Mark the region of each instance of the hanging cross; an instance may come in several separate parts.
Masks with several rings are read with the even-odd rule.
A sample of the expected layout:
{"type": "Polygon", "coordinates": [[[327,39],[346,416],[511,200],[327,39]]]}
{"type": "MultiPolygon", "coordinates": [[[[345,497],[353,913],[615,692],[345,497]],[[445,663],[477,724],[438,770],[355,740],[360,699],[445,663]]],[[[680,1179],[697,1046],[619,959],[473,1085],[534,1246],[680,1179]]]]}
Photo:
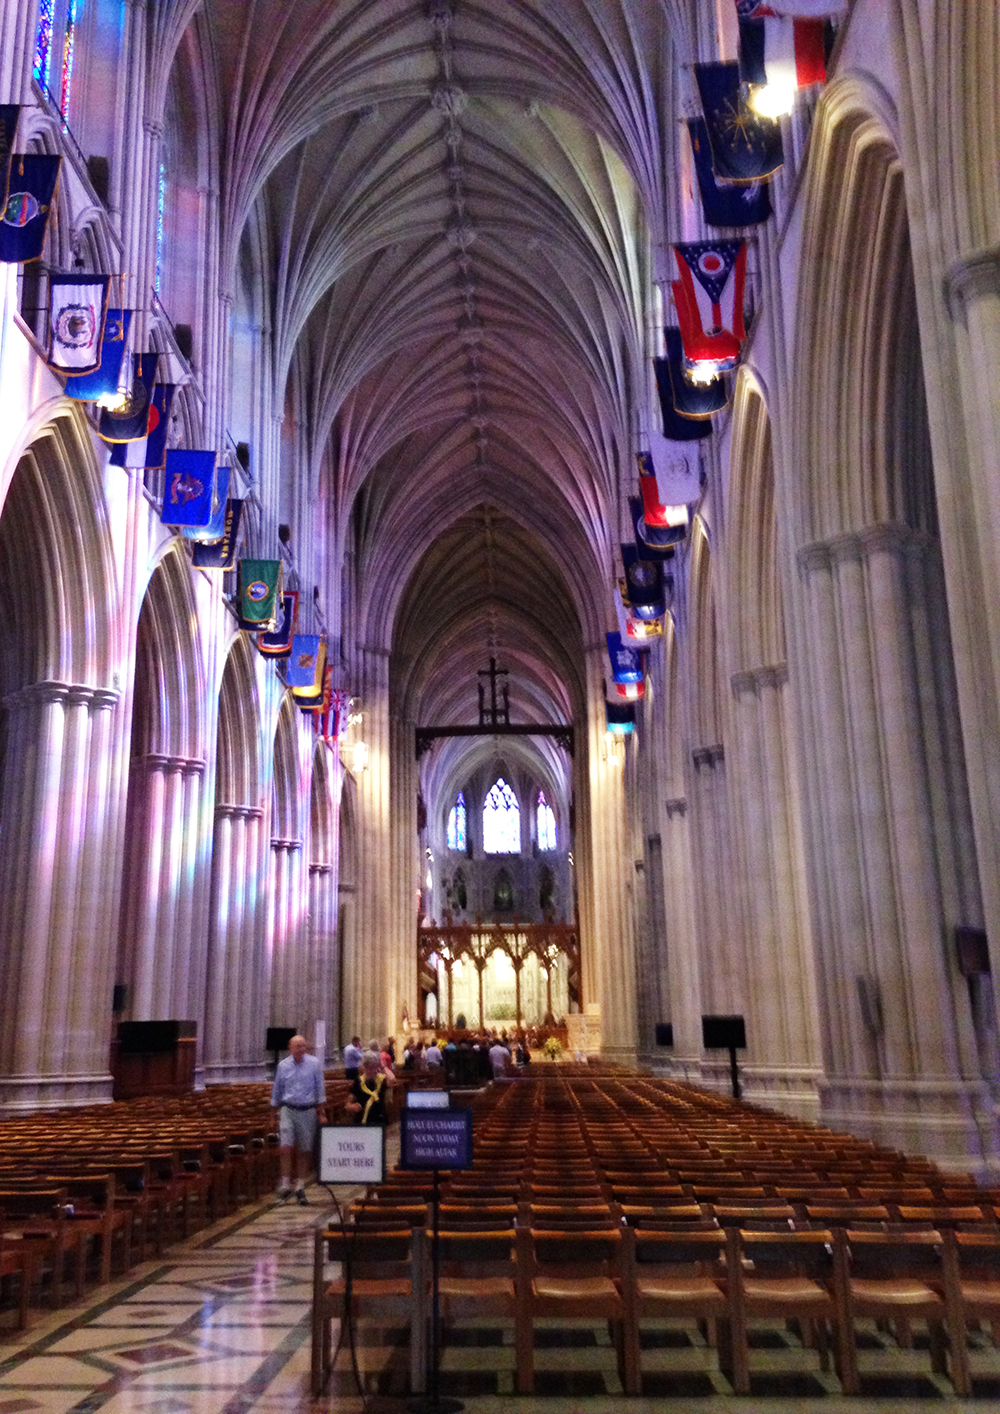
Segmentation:
{"type": "Polygon", "coordinates": [[[491,706],[487,708],[485,704],[485,684],[481,681],[478,686],[479,696],[479,726],[488,726],[509,725],[509,700],[507,683],[502,684],[502,705],[498,705],[497,692],[497,679],[508,676],[508,670],[497,668],[495,658],[491,656],[489,669],[478,671],[477,675],[480,679],[489,678],[491,706]]]}

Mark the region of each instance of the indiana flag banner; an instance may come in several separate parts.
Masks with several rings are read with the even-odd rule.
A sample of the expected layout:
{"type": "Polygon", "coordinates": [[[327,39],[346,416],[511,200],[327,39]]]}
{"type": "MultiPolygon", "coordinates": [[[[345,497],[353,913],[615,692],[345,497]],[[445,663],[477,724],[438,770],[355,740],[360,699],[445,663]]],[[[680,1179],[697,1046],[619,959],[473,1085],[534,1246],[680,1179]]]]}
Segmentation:
{"type": "Polygon", "coordinates": [[[627,701],[641,700],[645,695],[645,683],[644,679],[638,682],[620,683],[615,683],[615,691],[618,698],[627,701]]]}
{"type": "Polygon", "coordinates": [[[279,658],[288,657],[291,653],[297,615],[299,596],[298,591],[286,591],[282,597],[282,606],[278,628],[272,633],[264,633],[258,640],[258,649],[262,655],[279,658]]]}
{"type": "Polygon", "coordinates": [[[317,635],[295,635],[285,681],[292,687],[296,702],[317,705],[322,695],[327,652],[325,640],[317,635]]]}
{"type": "Polygon", "coordinates": [[[145,435],[125,443],[117,442],[113,444],[110,460],[111,464],[136,469],[161,469],[165,466],[166,445],[171,407],[174,393],[174,384],[154,385],[146,417],[145,435]]]}
{"type": "Polygon", "coordinates": [[[25,263],[41,258],[49,216],[54,202],[62,158],[45,154],[14,154],[10,157],[6,196],[0,217],[0,263],[25,263]]]}
{"type": "Polygon", "coordinates": [[[168,526],[207,526],[212,518],[215,457],[215,451],[173,449],[167,452],[165,482],[161,521],[168,526]]]}
{"type": "Polygon", "coordinates": [[[738,361],[743,340],[746,336],[743,311],[746,263],[746,243],[740,239],[675,244],[674,249],[680,278],[671,285],[677,311],[684,356],[692,362],[709,361],[724,367],[733,367],[738,361]]]}
{"type": "Polygon", "coordinates": [[[145,440],[147,435],[157,363],[157,356],[154,352],[133,356],[133,378],[121,404],[112,408],[105,407],[101,409],[98,432],[105,441],[116,443],[125,443],[145,440]]]}
{"type": "Polygon", "coordinates": [[[761,15],[762,6],[756,6],[757,12],[753,17],[739,18],[739,64],[741,81],[755,85],[772,85],[785,90],[791,90],[826,81],[826,26],[823,18],[802,18],[784,14],[761,15]]]}
{"type": "Polygon", "coordinates": [[[283,567],[280,560],[241,559],[238,566],[239,576],[239,608],[241,628],[254,632],[273,632],[276,627],[277,616],[283,590],[283,567]]]}
{"type": "Polygon", "coordinates": [[[620,632],[607,632],[606,637],[607,647],[611,668],[612,680],[616,683],[637,683],[643,680],[644,674],[640,656],[637,651],[623,644],[620,632]]]}
{"type": "Polygon", "coordinates": [[[218,542],[223,536],[231,473],[229,465],[224,463],[215,466],[210,519],[205,526],[182,527],[181,532],[184,537],[193,541],[218,542]]]}
{"type": "Polygon", "coordinates": [[[704,218],[707,225],[718,227],[742,227],[764,223],[770,216],[772,210],[768,185],[762,181],[754,181],[747,184],[723,184],[717,180],[713,169],[710,143],[704,118],[688,119],[687,125],[704,218]]]}
{"type": "Polygon", "coordinates": [[[227,500],[224,518],[223,538],[212,543],[194,542],[192,550],[192,563],[196,568],[227,570],[233,569],[236,561],[243,503],[241,499],[234,500],[227,500]]]}
{"type": "Polygon", "coordinates": [[[102,339],[110,280],[107,276],[88,277],[51,273],[49,277],[49,339],[48,362],[54,369],[76,373],[90,373],[100,365],[102,339]]]}
{"type": "Polygon", "coordinates": [[[0,108],[0,210],[5,209],[9,190],[9,173],[21,106],[12,104],[2,104],[0,108]]]}
{"type": "Polygon", "coordinates": [[[667,326],[664,330],[667,371],[670,387],[670,394],[674,409],[678,416],[687,419],[702,420],[710,418],[727,407],[729,398],[725,380],[718,375],[707,381],[692,382],[684,354],[684,345],[680,329],[674,326],[667,326]]]}
{"type": "Polygon", "coordinates": [[[65,392],[68,397],[82,401],[95,401],[102,397],[111,397],[117,393],[129,334],[132,314],[132,310],[108,309],[105,315],[99,365],[90,373],[67,375],[65,392]]]}
{"type": "Polygon", "coordinates": [[[606,730],[611,733],[623,735],[633,733],[635,729],[635,710],[632,704],[606,701],[606,730]]]}
{"type": "Polygon", "coordinates": [[[699,90],[715,176],[721,182],[754,183],[773,174],[784,163],[780,125],[773,120],[761,117],[749,106],[747,89],[740,82],[739,65],[734,61],[693,65],[699,90]]]}

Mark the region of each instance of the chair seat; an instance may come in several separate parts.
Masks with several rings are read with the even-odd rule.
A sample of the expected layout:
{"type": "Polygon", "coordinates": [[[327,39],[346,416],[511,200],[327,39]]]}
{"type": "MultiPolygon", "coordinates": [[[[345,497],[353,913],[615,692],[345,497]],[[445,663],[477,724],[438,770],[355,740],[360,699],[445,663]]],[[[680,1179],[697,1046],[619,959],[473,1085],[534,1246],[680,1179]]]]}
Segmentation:
{"type": "Polygon", "coordinates": [[[540,1299],[571,1300],[586,1298],[604,1299],[617,1297],[618,1291],[613,1281],[609,1278],[601,1276],[587,1277],[566,1277],[542,1275],[533,1279],[532,1288],[534,1295],[540,1299]]]}
{"type": "MultiPolygon", "coordinates": [[[[412,1290],[410,1281],[405,1278],[354,1278],[351,1283],[352,1295],[362,1298],[410,1297],[412,1290]]],[[[326,1291],[327,1297],[342,1297],[346,1289],[346,1281],[343,1277],[335,1279],[327,1285],[326,1291]]]]}
{"type": "Polygon", "coordinates": [[[964,1302],[980,1307],[989,1307],[1000,1308],[1000,1282],[964,1280],[960,1284],[960,1292],[964,1302]]]}
{"type": "Polygon", "coordinates": [[[693,1303],[717,1302],[721,1310],[725,1305],[725,1295],[718,1283],[711,1278],[694,1275],[659,1276],[639,1277],[636,1281],[636,1291],[640,1300],[650,1300],[680,1304],[693,1303]]]}
{"type": "Polygon", "coordinates": [[[514,1298],[514,1284],[512,1280],[500,1276],[476,1278],[469,1277],[445,1276],[440,1278],[439,1289],[442,1296],[458,1299],[470,1299],[509,1298],[512,1302],[514,1298]]]}
{"type": "Polygon", "coordinates": [[[822,1285],[808,1278],[791,1276],[771,1279],[760,1279],[747,1276],[744,1280],[743,1287],[745,1298],[756,1306],[771,1304],[782,1305],[793,1302],[800,1306],[807,1303],[819,1306],[832,1305],[832,1298],[822,1285]]]}
{"type": "Polygon", "coordinates": [[[891,1305],[906,1308],[925,1307],[929,1309],[943,1308],[943,1301],[928,1284],[916,1279],[902,1277],[882,1280],[859,1278],[852,1278],[850,1282],[851,1295],[860,1306],[869,1301],[880,1308],[891,1305]]]}

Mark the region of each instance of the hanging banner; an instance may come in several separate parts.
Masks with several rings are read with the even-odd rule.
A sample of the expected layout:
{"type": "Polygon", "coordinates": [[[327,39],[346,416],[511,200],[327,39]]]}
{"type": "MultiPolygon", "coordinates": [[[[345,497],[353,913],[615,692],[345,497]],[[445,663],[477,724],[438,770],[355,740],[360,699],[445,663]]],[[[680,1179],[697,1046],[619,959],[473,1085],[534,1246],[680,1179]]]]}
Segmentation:
{"type": "Polygon", "coordinates": [[[283,658],[290,656],[295,628],[299,599],[298,591],[286,591],[282,598],[282,608],[278,628],[272,633],[264,633],[258,640],[258,649],[263,656],[283,658]]]}
{"type": "Polygon", "coordinates": [[[721,240],[675,244],[674,249],[680,277],[671,286],[677,311],[684,356],[692,362],[706,361],[723,368],[736,366],[746,334],[743,311],[746,263],[746,242],[741,240],[721,240]]]}
{"type": "Polygon", "coordinates": [[[165,465],[166,447],[170,414],[174,392],[174,385],[154,385],[147,414],[145,435],[126,443],[113,442],[110,460],[111,464],[134,469],[163,469],[165,465]]]}
{"type": "Polygon", "coordinates": [[[616,695],[621,700],[629,701],[642,700],[645,695],[645,680],[637,682],[621,683],[614,683],[616,695]]]}
{"type": "Polygon", "coordinates": [[[65,394],[74,400],[89,401],[114,397],[118,392],[123,362],[128,341],[132,314],[132,310],[108,309],[105,315],[99,366],[89,373],[66,376],[65,394]]]}
{"type": "Polygon", "coordinates": [[[240,627],[252,632],[273,632],[276,626],[276,619],[283,588],[283,568],[280,560],[240,559],[239,564],[239,601],[240,627]]]}
{"type": "Polygon", "coordinates": [[[702,105],[715,176],[720,182],[753,183],[772,175],[784,163],[780,123],[757,114],[748,102],[748,91],[740,81],[739,65],[735,62],[715,62],[693,65],[702,105]]]}
{"type": "Polygon", "coordinates": [[[86,276],[49,273],[49,337],[48,366],[62,372],[91,373],[100,365],[102,340],[110,280],[108,276],[86,276]]]}
{"type": "Polygon", "coordinates": [[[215,460],[215,452],[210,450],[192,450],[172,449],[167,452],[164,496],[161,517],[162,524],[175,527],[207,525],[211,521],[215,460]]]}
{"type": "Polygon", "coordinates": [[[725,378],[719,375],[709,378],[692,376],[692,370],[687,364],[681,330],[675,326],[665,326],[664,331],[666,354],[665,364],[670,396],[676,414],[680,418],[703,421],[725,409],[729,401],[725,378]]]}
{"type": "Polygon", "coordinates": [[[618,632],[607,632],[606,637],[607,647],[611,668],[612,681],[622,684],[629,683],[633,684],[643,681],[644,673],[640,656],[636,650],[623,644],[621,636],[618,632]]]}
{"type": "Polygon", "coordinates": [[[747,84],[771,86],[791,95],[798,88],[826,82],[826,48],[827,26],[822,18],[797,17],[791,14],[759,13],[762,7],[757,6],[758,14],[739,18],[739,57],[740,79],[747,84]]]}
{"type": "Polygon", "coordinates": [[[351,698],[348,689],[331,687],[329,707],[323,733],[325,741],[337,741],[343,736],[347,729],[351,698]]]}
{"type": "Polygon", "coordinates": [[[50,212],[53,207],[62,158],[45,154],[14,154],[10,157],[6,197],[0,217],[0,263],[25,263],[41,258],[50,212]]]}
{"type": "Polygon", "coordinates": [[[182,528],[182,533],[188,540],[216,543],[223,537],[231,471],[227,462],[215,466],[211,516],[206,526],[188,527],[182,528]]]}
{"type": "Polygon", "coordinates": [[[106,441],[119,444],[146,440],[150,417],[153,389],[157,365],[157,356],[154,352],[133,356],[133,377],[130,386],[121,404],[111,407],[102,407],[97,433],[106,441]]]}
{"type": "Polygon", "coordinates": [[[635,709],[633,704],[606,701],[606,730],[614,734],[623,735],[633,733],[635,729],[635,709]]]}
{"type": "Polygon", "coordinates": [[[772,211],[768,184],[759,180],[744,185],[724,184],[717,180],[713,169],[710,143],[704,118],[688,119],[687,125],[705,224],[717,227],[742,227],[764,223],[770,216],[772,211]]]}
{"type": "Polygon", "coordinates": [[[651,544],[670,543],[669,539],[657,541],[656,536],[666,534],[676,540],[683,539],[689,522],[688,504],[666,505],[660,499],[656,476],[649,475],[639,477],[642,506],[643,539],[648,539],[651,544]]]}
{"type": "Polygon", "coordinates": [[[223,534],[222,538],[214,543],[194,542],[192,549],[192,562],[195,568],[207,569],[230,570],[235,566],[238,545],[243,501],[229,499],[226,505],[223,534]]]}
{"type": "Polygon", "coordinates": [[[636,546],[623,543],[620,547],[625,571],[626,597],[635,617],[648,620],[661,617],[665,611],[665,585],[662,559],[653,557],[644,546],[642,553],[636,546]]]}
{"type": "Polygon", "coordinates": [[[310,702],[315,706],[322,695],[323,677],[326,662],[326,642],[318,635],[306,635],[296,634],[294,638],[285,681],[292,688],[297,700],[310,702]]]}

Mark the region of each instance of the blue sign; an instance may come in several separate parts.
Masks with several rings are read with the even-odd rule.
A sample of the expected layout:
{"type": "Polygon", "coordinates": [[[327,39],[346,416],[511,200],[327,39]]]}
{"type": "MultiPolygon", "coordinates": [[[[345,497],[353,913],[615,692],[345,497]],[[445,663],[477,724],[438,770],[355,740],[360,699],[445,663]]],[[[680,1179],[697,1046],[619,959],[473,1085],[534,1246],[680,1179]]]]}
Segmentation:
{"type": "Polygon", "coordinates": [[[413,1110],[408,1108],[402,1111],[400,1118],[400,1168],[409,1170],[462,1169],[472,1167],[472,1110],[413,1110]]]}

